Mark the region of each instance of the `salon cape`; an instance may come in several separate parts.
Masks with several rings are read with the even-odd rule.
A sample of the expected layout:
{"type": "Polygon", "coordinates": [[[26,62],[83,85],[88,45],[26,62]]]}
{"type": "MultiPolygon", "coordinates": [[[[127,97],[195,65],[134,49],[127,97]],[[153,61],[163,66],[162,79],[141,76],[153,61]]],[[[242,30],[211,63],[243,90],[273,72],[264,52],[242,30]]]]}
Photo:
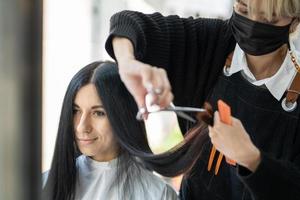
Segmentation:
{"type": "MultiPolygon", "coordinates": [[[[130,197],[124,197],[122,193],[118,189],[118,185],[122,188],[125,180],[121,180],[118,184],[112,184],[113,181],[117,172],[117,159],[107,162],[98,162],[86,156],[82,155],[77,158],[76,163],[77,168],[78,172],[78,178],[76,184],[76,191],[75,200],[96,200],[100,199],[115,200],[142,200],[172,200],[178,198],[176,192],[166,183],[161,179],[155,175],[151,172],[141,168],[141,177],[132,177],[134,183],[131,187],[132,192],[130,197]]],[[[43,186],[45,185],[48,174],[46,171],[43,176],[43,186]]]]}

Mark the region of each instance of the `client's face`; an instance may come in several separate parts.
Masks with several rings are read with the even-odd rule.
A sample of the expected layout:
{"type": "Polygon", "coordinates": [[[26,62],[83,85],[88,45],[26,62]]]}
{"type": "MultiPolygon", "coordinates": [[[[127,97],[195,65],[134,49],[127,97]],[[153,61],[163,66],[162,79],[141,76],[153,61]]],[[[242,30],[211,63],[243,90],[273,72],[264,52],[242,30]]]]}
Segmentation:
{"type": "Polygon", "coordinates": [[[113,134],[111,126],[103,106],[101,100],[98,95],[96,88],[93,84],[88,84],[79,90],[75,97],[73,109],[74,115],[73,121],[74,125],[75,137],[77,145],[82,154],[86,155],[97,161],[108,161],[113,159],[117,157],[118,153],[118,146],[113,134]]]}

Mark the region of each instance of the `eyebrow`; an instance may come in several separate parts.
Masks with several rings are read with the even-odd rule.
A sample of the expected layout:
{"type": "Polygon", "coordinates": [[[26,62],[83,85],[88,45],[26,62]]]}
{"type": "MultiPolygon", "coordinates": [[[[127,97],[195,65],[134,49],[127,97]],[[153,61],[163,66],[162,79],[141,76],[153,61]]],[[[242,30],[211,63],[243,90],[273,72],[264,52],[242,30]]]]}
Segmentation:
{"type": "Polygon", "coordinates": [[[247,7],[247,4],[242,0],[238,0],[238,3],[241,3],[242,5],[247,7]]]}
{"type": "MultiPolygon", "coordinates": [[[[103,110],[104,106],[102,105],[95,105],[91,107],[91,109],[95,109],[102,108],[103,110]]],[[[74,105],[75,108],[80,108],[80,106],[78,106],[75,102],[74,105]]]]}
{"type": "Polygon", "coordinates": [[[103,105],[96,105],[91,107],[93,108],[91,109],[104,108],[103,105]]]}

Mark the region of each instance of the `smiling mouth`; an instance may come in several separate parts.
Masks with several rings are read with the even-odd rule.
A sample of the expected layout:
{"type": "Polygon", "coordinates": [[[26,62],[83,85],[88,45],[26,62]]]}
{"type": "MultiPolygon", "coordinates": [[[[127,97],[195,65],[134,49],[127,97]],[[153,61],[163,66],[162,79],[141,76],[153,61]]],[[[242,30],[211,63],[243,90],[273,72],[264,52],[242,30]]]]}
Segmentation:
{"type": "Polygon", "coordinates": [[[99,138],[97,137],[98,138],[88,139],[77,139],[77,141],[81,144],[86,145],[91,144],[99,138]]]}

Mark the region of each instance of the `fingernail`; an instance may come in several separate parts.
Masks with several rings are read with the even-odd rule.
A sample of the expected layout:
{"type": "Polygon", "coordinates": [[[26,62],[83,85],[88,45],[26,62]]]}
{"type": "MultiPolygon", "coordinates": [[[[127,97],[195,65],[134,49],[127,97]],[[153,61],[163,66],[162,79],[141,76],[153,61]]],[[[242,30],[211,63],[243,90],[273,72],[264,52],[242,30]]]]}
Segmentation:
{"type": "Polygon", "coordinates": [[[160,95],[162,93],[162,89],[160,88],[155,88],[154,91],[155,94],[160,95]]]}
{"type": "Polygon", "coordinates": [[[148,93],[152,93],[153,91],[153,87],[152,83],[148,82],[145,84],[145,87],[148,93]]]}

